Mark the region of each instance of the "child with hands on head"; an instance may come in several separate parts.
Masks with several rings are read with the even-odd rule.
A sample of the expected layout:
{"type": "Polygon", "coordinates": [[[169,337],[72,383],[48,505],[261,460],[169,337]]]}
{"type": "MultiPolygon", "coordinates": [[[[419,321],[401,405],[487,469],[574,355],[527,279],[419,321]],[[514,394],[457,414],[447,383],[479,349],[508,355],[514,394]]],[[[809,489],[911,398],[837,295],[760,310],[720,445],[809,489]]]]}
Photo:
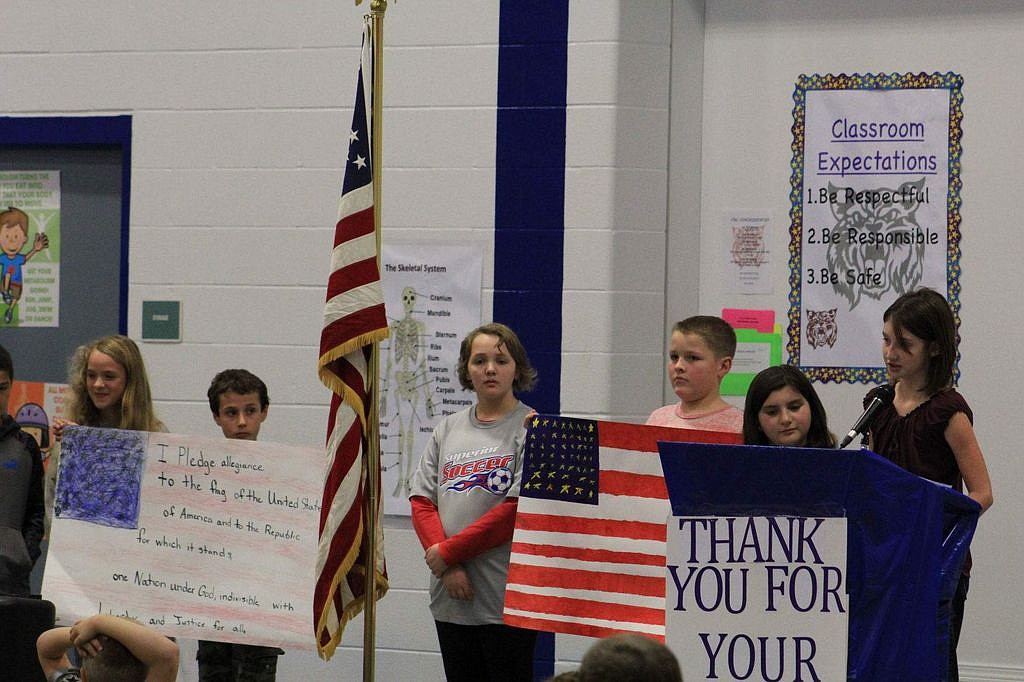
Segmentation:
{"type": "Polygon", "coordinates": [[[787,365],[765,368],[755,376],[748,389],[745,403],[743,427],[744,443],[748,445],[773,445],[795,447],[835,448],[837,440],[828,428],[826,412],[813,386],[803,373],[795,367],[787,365]]]}
{"type": "MultiPolygon", "coordinates": [[[[922,288],[901,296],[883,313],[882,356],[896,395],[891,403],[881,407],[869,429],[869,446],[873,451],[913,473],[964,492],[979,504],[983,512],[993,504],[992,485],[983,454],[973,428],[973,414],[965,399],[952,387],[959,340],[957,325],[951,309],[944,297],[932,289],[922,288]]],[[[958,681],[956,649],[961,628],[972,560],[968,552],[950,611],[948,680],[958,681]]],[[[874,389],[863,399],[866,407],[878,389],[874,389]]]]}
{"type": "Polygon", "coordinates": [[[675,323],[669,342],[668,375],[679,402],[656,409],[647,420],[648,425],[737,433],[742,432],[743,412],[721,398],[719,386],[722,380],[731,368],[737,344],[735,332],[731,326],[719,317],[699,315],[675,323]]]}
{"type": "Polygon", "coordinates": [[[37,640],[36,648],[39,662],[48,682],[173,682],[177,679],[179,649],[174,641],[134,621],[109,615],[99,614],[82,619],[70,627],[57,627],[44,632],[37,640]],[[74,664],[68,654],[70,649],[74,649],[81,660],[80,666],[74,664]]]}
{"type": "Polygon", "coordinates": [[[425,561],[431,572],[430,605],[436,628],[446,677],[449,682],[531,681],[536,632],[503,624],[504,597],[520,481],[525,435],[524,419],[532,410],[517,399],[516,392],[530,390],[537,376],[516,333],[503,324],[491,323],[472,330],[461,343],[457,372],[462,388],[475,392],[476,404],[443,418],[435,428],[411,482],[412,523],[425,551],[425,561]]]}

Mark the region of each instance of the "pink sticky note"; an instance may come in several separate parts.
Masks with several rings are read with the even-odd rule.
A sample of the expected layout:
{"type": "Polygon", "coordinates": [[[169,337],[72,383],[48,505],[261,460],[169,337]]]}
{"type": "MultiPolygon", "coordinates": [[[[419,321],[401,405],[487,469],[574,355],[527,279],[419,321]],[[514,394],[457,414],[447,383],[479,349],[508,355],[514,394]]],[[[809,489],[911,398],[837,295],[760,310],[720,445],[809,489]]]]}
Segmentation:
{"type": "Polygon", "coordinates": [[[721,317],[732,326],[736,328],[754,329],[763,333],[771,333],[774,327],[775,315],[774,310],[733,309],[728,308],[724,308],[721,313],[721,317]]]}

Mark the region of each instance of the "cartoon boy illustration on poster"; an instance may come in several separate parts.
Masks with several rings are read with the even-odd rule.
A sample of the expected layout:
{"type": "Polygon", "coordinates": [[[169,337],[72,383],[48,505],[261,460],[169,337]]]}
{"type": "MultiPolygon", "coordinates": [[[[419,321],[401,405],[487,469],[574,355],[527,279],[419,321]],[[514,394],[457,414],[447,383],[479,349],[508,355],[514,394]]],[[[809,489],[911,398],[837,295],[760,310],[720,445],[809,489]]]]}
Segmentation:
{"type": "Polygon", "coordinates": [[[4,322],[10,324],[13,320],[15,308],[20,299],[23,287],[23,279],[22,266],[34,255],[49,245],[48,237],[42,233],[36,233],[32,248],[26,255],[20,252],[28,241],[29,222],[27,213],[15,207],[9,207],[0,214],[0,277],[0,294],[7,307],[4,313],[4,322]]]}

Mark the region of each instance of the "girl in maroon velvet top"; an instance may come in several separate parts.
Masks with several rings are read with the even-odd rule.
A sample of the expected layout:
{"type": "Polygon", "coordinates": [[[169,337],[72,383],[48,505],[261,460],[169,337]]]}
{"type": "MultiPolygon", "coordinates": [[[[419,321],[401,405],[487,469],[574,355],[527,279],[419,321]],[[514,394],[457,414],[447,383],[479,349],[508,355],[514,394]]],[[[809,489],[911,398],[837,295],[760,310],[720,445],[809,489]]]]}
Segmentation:
{"type": "MultiPolygon", "coordinates": [[[[953,314],[946,300],[934,290],[923,288],[900,296],[883,314],[883,358],[891,381],[895,387],[895,400],[879,412],[870,429],[869,444],[872,450],[917,475],[949,485],[975,499],[984,511],[993,504],[992,487],[985,461],[973,428],[973,414],[963,397],[951,386],[959,339],[953,314]]],[[[970,559],[969,555],[952,605],[950,640],[949,680],[957,680],[956,649],[969,581],[970,559]]],[[[874,395],[871,391],[865,398],[865,407],[874,395]]]]}

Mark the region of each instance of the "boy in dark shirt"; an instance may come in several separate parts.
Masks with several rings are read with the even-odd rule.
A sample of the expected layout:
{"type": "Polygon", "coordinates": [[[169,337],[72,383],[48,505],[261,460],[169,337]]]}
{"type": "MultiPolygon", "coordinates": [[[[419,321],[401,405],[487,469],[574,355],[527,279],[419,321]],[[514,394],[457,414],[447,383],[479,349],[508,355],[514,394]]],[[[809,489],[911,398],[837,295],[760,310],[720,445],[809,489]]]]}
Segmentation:
{"type": "MultiPolygon", "coordinates": [[[[207,394],[214,420],[227,438],[256,441],[269,409],[269,399],[266,384],[255,375],[245,369],[228,369],[219,373],[213,378],[207,394]]],[[[277,659],[283,652],[280,648],[200,640],[197,656],[199,671],[199,682],[275,682],[277,659]]]]}
{"type": "Polygon", "coordinates": [[[42,538],[44,509],[42,480],[43,474],[41,455],[38,445],[34,438],[23,431],[7,412],[14,373],[11,355],[0,345],[0,594],[23,597],[30,596],[29,577],[34,564],[40,553],[40,542],[42,538]]]}

